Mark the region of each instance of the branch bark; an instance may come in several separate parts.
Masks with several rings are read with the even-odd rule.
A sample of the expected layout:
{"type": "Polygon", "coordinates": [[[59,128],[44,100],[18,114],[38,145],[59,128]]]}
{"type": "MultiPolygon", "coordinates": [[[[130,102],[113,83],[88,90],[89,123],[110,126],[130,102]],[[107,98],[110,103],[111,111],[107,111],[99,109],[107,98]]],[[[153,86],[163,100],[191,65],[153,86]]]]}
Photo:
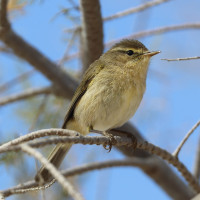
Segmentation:
{"type": "MultiPolygon", "coordinates": [[[[181,173],[183,177],[187,180],[191,187],[197,192],[199,192],[200,190],[199,184],[196,180],[183,164],[175,157],[166,151],[156,146],[146,142],[142,141],[142,142],[138,141],[136,145],[137,148],[140,149],[144,150],[150,153],[158,156],[167,161],[177,168],[181,173]]],[[[70,143],[75,144],[73,143],[91,144],[89,145],[95,144],[99,145],[100,144],[105,145],[109,144],[110,140],[107,138],[102,136],[98,137],[83,136],[77,137],[78,136],[74,137],[60,137],[45,139],[41,140],[37,142],[32,142],[26,143],[31,147],[40,147],[48,144],[63,143],[70,143]]],[[[135,149],[135,147],[133,147],[133,142],[130,138],[124,137],[115,136],[116,144],[117,146],[121,146],[125,145],[128,148],[135,149]]],[[[0,153],[11,151],[18,151],[22,149],[19,145],[15,145],[13,146],[7,146],[1,149],[0,153]]],[[[149,166],[149,168],[142,168],[147,174],[151,174],[155,175],[155,173],[159,173],[160,171],[161,170],[156,171],[155,170],[160,169],[155,167],[159,166],[155,164],[156,165],[149,166]],[[155,172],[152,173],[151,169],[155,171],[155,172]]],[[[185,195],[183,198],[183,191],[178,191],[182,193],[173,197],[175,199],[186,199],[191,198],[194,194],[191,190],[190,196],[186,197],[185,195]]],[[[172,174],[168,173],[167,172],[167,176],[161,177],[163,178],[170,177],[166,179],[164,179],[165,183],[168,180],[173,179],[174,182],[174,178],[173,176],[171,177],[172,174]]],[[[154,159],[154,163],[158,164],[160,159],[159,159],[155,157],[150,157],[149,155],[148,159],[154,159]]],[[[65,133],[71,133],[69,132],[75,133],[72,131],[68,130],[64,130],[60,129],[65,133]]],[[[163,169],[167,169],[164,164],[163,166],[162,164],[163,169]]],[[[58,130],[54,129],[56,130],[53,131],[57,133],[58,130]]],[[[181,186],[184,186],[178,184],[178,188],[181,186]]],[[[186,189],[189,190],[189,188],[185,186],[186,189]]],[[[158,183],[161,180],[157,180],[158,183]]],[[[179,182],[175,182],[175,184],[178,183],[179,182]]],[[[166,170],[165,173],[166,175],[166,170]]],[[[184,189],[183,187],[181,188],[184,189]]]]}
{"type": "Polygon", "coordinates": [[[55,64],[46,57],[39,51],[35,48],[33,47],[16,33],[15,33],[10,24],[7,18],[7,12],[6,8],[7,4],[7,0],[0,0],[0,38],[8,47],[12,49],[15,54],[17,56],[31,64],[36,69],[39,71],[54,84],[55,84],[56,87],[62,91],[63,96],[70,98],[73,94],[75,90],[78,85],[76,81],[55,64]]]}
{"type": "Polygon", "coordinates": [[[81,194],[77,191],[75,189],[66,179],[58,170],[54,165],[49,162],[46,158],[42,156],[42,154],[37,151],[26,144],[22,144],[21,147],[22,151],[23,151],[32,156],[38,160],[48,169],[51,174],[60,184],[66,192],[68,192],[71,197],[73,197],[74,200],[84,200],[84,199],[81,194]]]}
{"type": "Polygon", "coordinates": [[[81,40],[81,51],[80,49],[83,69],[83,72],[88,68],[90,64],[100,57],[103,51],[103,27],[101,13],[99,0],[80,0],[81,16],[82,25],[81,40]]]}

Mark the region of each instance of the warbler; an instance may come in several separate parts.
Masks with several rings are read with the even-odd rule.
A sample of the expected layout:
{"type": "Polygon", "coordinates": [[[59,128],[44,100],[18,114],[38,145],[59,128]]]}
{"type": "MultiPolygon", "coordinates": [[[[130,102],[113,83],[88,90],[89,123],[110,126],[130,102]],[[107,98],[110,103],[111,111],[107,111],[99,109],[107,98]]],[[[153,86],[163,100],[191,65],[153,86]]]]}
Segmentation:
{"type": "MultiPolygon", "coordinates": [[[[143,97],[146,86],[146,80],[149,63],[151,57],[161,52],[159,51],[150,51],[140,42],[136,40],[131,40],[125,39],[115,45],[98,59],[91,64],[85,73],[82,80],[73,97],[64,121],[62,128],[65,129],[75,130],[83,135],[87,134],[93,130],[101,131],[105,133],[110,129],[122,126],[126,122],[134,115],[143,97]]],[[[58,168],[60,165],[71,146],[71,144],[58,144],[49,156],[49,161],[58,168]]],[[[36,175],[36,181],[42,180],[47,181],[53,178],[43,166],[36,175]]]]}

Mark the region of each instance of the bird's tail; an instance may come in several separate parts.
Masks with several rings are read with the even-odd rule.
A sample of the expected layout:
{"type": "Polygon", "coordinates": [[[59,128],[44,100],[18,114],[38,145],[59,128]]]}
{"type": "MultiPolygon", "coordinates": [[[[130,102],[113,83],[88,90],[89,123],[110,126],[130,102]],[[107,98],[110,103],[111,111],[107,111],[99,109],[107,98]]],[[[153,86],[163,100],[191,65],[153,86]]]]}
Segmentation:
{"type": "MultiPolygon", "coordinates": [[[[72,144],[59,144],[55,146],[55,147],[51,153],[48,158],[49,162],[55,166],[57,168],[58,168],[65,157],[65,156],[69,150],[71,148],[72,144]]],[[[35,180],[38,182],[46,182],[51,180],[52,179],[52,175],[49,172],[43,165],[38,172],[35,177],[35,180]]]]}
{"type": "MultiPolygon", "coordinates": [[[[65,157],[65,156],[68,152],[72,145],[73,144],[69,144],[65,143],[67,144],[57,144],[53,150],[50,154],[48,158],[49,162],[55,166],[57,169],[61,164],[61,163],[65,157]]],[[[51,180],[52,180],[52,176],[47,169],[43,166],[42,166],[35,176],[35,180],[38,182],[47,182],[51,180]]],[[[71,120],[69,121],[68,121],[64,128],[77,131],[78,132],[84,135],[85,135],[90,132],[89,131],[89,130],[86,126],[85,129],[78,124],[75,120],[71,120]]]]}

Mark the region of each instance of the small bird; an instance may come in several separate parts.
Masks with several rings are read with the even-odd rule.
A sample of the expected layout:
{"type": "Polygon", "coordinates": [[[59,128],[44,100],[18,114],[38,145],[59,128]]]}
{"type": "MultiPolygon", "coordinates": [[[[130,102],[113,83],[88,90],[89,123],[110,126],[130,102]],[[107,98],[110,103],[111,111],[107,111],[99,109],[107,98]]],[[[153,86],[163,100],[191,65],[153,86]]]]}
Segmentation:
{"type": "MultiPolygon", "coordinates": [[[[151,57],[161,52],[159,51],[150,51],[140,42],[136,40],[131,40],[125,39],[115,45],[98,59],[91,64],[85,73],[82,80],[73,97],[64,121],[62,128],[65,129],[75,130],[83,135],[87,134],[93,130],[101,131],[105,133],[110,129],[122,126],[126,122],[134,115],[143,97],[146,86],[146,80],[149,63],[151,57]]],[[[49,156],[49,160],[54,166],[58,168],[69,150],[72,144],[58,144],[49,156]]],[[[48,181],[52,179],[52,177],[44,165],[38,172],[35,178],[36,181],[48,181]]]]}

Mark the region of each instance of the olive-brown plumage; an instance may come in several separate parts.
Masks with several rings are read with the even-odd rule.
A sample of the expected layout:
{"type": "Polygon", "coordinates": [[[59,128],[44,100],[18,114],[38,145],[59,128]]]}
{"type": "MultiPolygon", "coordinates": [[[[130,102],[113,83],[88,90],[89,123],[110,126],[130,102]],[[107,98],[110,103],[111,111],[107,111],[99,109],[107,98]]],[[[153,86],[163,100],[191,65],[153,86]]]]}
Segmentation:
{"type": "MultiPolygon", "coordinates": [[[[142,99],[146,86],[146,78],[150,57],[159,53],[158,51],[154,52],[149,52],[147,48],[140,42],[136,40],[123,40],[116,44],[108,51],[102,55],[99,59],[92,63],[84,75],[82,80],[73,97],[64,121],[62,128],[64,128],[77,131],[84,135],[88,134],[91,129],[105,132],[110,129],[118,127],[122,125],[132,117],[136,111],[142,99]]],[[[49,161],[57,167],[59,167],[66,154],[71,146],[68,144],[58,144],[49,156],[49,161]]],[[[50,180],[51,176],[43,166],[36,176],[36,180],[41,180],[41,178],[45,181],[50,180]]]]}

